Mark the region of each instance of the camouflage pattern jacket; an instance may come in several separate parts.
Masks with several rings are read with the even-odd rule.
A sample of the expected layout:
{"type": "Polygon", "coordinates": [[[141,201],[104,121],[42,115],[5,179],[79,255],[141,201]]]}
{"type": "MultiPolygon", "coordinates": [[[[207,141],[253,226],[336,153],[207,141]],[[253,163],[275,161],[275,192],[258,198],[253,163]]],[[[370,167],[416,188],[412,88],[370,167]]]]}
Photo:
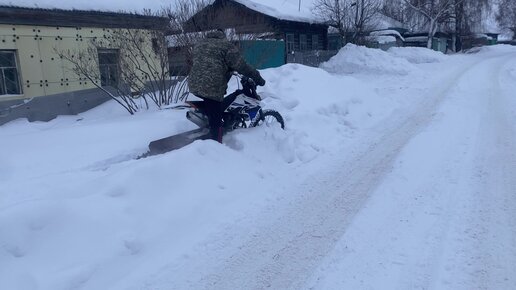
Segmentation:
{"type": "Polygon", "coordinates": [[[259,85],[264,85],[265,81],[260,75],[258,71],[246,63],[235,46],[226,39],[224,32],[220,31],[207,33],[207,37],[194,46],[193,53],[193,64],[188,81],[190,92],[195,95],[221,102],[227,90],[227,84],[231,77],[232,72],[235,71],[243,75],[252,78],[259,85]]]}

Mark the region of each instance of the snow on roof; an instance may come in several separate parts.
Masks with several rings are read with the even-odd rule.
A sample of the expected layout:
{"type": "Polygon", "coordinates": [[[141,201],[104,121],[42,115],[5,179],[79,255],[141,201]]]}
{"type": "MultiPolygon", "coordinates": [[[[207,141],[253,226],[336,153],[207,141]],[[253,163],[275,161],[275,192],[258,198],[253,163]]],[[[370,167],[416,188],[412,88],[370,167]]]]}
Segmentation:
{"type": "Polygon", "coordinates": [[[124,0],[0,0],[0,6],[8,6],[32,8],[51,9],[78,10],[91,10],[96,11],[117,12],[121,11],[128,12],[141,12],[145,9],[157,10],[163,7],[168,6],[175,0],[134,0],[130,1],[124,0]]]}
{"type": "Polygon", "coordinates": [[[303,22],[316,23],[323,23],[323,21],[314,16],[312,12],[314,4],[314,0],[233,0],[233,1],[241,4],[253,10],[278,19],[303,22]]]}

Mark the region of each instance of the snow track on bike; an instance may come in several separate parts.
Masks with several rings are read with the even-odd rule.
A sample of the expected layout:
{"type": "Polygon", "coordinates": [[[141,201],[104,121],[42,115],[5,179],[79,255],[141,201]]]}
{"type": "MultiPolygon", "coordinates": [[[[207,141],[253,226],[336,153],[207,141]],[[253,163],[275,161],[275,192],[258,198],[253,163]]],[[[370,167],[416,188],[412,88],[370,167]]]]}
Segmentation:
{"type": "Polygon", "coordinates": [[[163,288],[200,289],[299,289],[308,286],[318,288],[374,288],[391,286],[395,288],[434,287],[453,288],[486,287],[496,282],[503,286],[513,282],[505,267],[516,261],[513,256],[505,263],[500,261],[500,249],[491,250],[499,238],[510,255],[514,255],[514,223],[509,210],[516,211],[514,163],[516,158],[509,148],[516,148],[512,132],[501,96],[510,96],[498,86],[482,85],[477,78],[482,76],[497,84],[500,68],[515,55],[509,55],[474,63],[470,62],[446,72],[446,80],[410,109],[397,113],[353,148],[332,156],[333,162],[314,175],[306,176],[299,186],[284,189],[298,193],[295,200],[279,200],[264,211],[255,223],[244,223],[229,227],[212,240],[212,244],[184,265],[165,268],[146,284],[147,289],[163,288]],[[497,235],[488,235],[489,227],[499,215],[505,219],[495,229],[497,235]],[[477,269],[483,262],[491,265],[487,270],[477,269]],[[498,148],[494,154],[485,154],[488,148],[498,148]],[[505,204],[490,199],[490,192],[505,204]],[[469,254],[476,248],[479,255],[469,254]]]}

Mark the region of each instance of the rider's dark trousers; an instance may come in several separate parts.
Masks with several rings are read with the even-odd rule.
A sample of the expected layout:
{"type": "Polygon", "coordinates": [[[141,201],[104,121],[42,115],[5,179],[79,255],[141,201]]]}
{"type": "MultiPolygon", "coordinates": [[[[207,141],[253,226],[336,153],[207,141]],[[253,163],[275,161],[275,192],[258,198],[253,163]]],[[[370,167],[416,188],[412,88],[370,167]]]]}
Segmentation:
{"type": "Polygon", "coordinates": [[[223,103],[214,100],[203,98],[205,104],[204,108],[208,117],[209,122],[211,139],[222,143],[222,123],[223,111],[224,111],[223,107],[223,103]]]}
{"type": "Polygon", "coordinates": [[[212,139],[222,144],[223,127],[222,129],[223,121],[223,114],[226,109],[233,103],[235,99],[238,94],[230,94],[221,102],[199,96],[201,98],[202,98],[205,104],[204,108],[205,108],[209,123],[210,127],[210,134],[212,139]]]}

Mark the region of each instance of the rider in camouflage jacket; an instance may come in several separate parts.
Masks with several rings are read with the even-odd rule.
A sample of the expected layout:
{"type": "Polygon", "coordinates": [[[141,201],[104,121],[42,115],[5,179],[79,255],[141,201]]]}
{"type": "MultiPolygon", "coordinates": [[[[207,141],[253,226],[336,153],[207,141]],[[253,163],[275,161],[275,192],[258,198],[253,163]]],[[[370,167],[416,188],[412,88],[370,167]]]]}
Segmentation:
{"type": "Polygon", "coordinates": [[[223,31],[218,30],[213,32],[208,33],[205,39],[196,44],[193,51],[193,65],[189,77],[189,88],[191,93],[198,96],[220,102],[222,102],[227,90],[227,84],[233,71],[235,71],[243,75],[251,78],[259,85],[263,86],[266,83],[257,70],[248,65],[242,57],[235,45],[228,41],[223,31]]]}
{"type": "Polygon", "coordinates": [[[193,64],[188,81],[190,92],[204,100],[204,108],[208,117],[211,137],[212,139],[222,143],[223,127],[222,117],[227,105],[232,101],[230,99],[223,102],[227,89],[227,84],[231,76],[234,71],[251,78],[259,85],[263,86],[266,82],[260,75],[258,71],[247,64],[241,56],[238,50],[232,43],[227,40],[223,31],[217,30],[218,31],[208,33],[206,38],[195,45],[193,52],[193,64]]]}

